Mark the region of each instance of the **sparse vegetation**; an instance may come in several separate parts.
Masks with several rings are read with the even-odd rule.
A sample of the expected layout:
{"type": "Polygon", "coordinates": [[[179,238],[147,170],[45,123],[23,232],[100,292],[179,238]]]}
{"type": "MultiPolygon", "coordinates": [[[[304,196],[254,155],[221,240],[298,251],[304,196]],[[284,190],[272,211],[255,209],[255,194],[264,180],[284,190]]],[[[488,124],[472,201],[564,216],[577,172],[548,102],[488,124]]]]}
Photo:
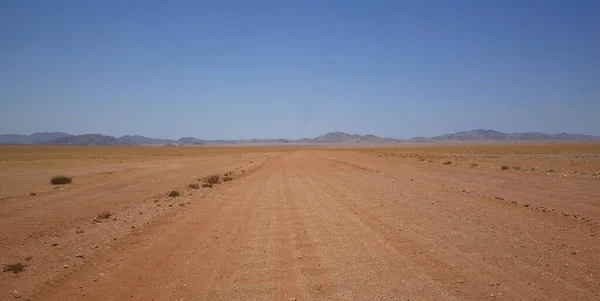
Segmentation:
{"type": "Polygon", "coordinates": [[[3,271],[6,272],[12,272],[16,274],[17,273],[25,271],[26,265],[25,265],[21,263],[17,263],[13,264],[8,264],[4,266],[3,271]]]}
{"type": "Polygon", "coordinates": [[[233,178],[229,176],[225,176],[224,178],[223,176],[223,181],[226,182],[233,180],[233,178]]]}
{"type": "Polygon", "coordinates": [[[170,197],[179,197],[180,195],[180,193],[179,192],[174,190],[175,191],[171,191],[168,195],[170,197]]]}
{"type": "Polygon", "coordinates": [[[421,158],[420,156],[419,161],[423,161],[426,159],[422,157],[421,158]]]}
{"type": "Polygon", "coordinates": [[[54,185],[58,185],[69,184],[72,182],[72,178],[68,176],[64,175],[56,175],[51,178],[51,183],[54,185]]]}
{"type": "Polygon", "coordinates": [[[513,166],[512,168],[515,170],[521,170],[521,166],[513,166]]]}
{"type": "Polygon", "coordinates": [[[104,212],[100,214],[96,217],[99,219],[107,219],[111,217],[113,215],[109,212],[104,212]]]}
{"type": "Polygon", "coordinates": [[[197,183],[192,183],[187,186],[190,188],[195,189],[199,189],[200,187],[201,186],[197,183]]]}
{"type": "Polygon", "coordinates": [[[472,168],[478,167],[478,164],[476,163],[471,163],[470,166],[472,168]]]}
{"type": "Polygon", "coordinates": [[[207,183],[203,183],[202,186],[204,188],[208,188],[206,187],[211,188],[213,187],[213,184],[207,183]]]}
{"type": "Polygon", "coordinates": [[[452,164],[452,161],[449,160],[442,163],[445,165],[449,165],[452,164]]]}
{"type": "Polygon", "coordinates": [[[501,170],[507,170],[510,168],[506,165],[502,165],[501,168],[501,170]]]}
{"type": "Polygon", "coordinates": [[[216,174],[208,176],[203,179],[205,183],[212,184],[217,184],[219,183],[220,175],[216,174]]]}

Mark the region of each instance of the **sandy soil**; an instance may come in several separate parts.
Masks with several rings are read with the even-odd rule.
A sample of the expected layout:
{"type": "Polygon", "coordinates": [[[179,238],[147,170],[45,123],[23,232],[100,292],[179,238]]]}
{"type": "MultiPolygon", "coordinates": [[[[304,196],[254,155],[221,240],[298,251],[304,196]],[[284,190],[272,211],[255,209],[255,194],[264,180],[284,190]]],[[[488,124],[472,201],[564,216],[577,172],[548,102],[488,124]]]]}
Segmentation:
{"type": "MultiPolygon", "coordinates": [[[[600,300],[600,180],[591,172],[577,176],[563,176],[569,166],[585,170],[596,167],[598,148],[584,151],[588,165],[562,165],[560,172],[531,172],[523,170],[499,170],[486,162],[472,168],[470,162],[479,155],[444,165],[445,156],[458,156],[456,150],[448,150],[438,159],[421,159],[421,149],[408,156],[405,149],[293,149],[255,148],[192,150],[152,151],[139,149],[93,151],[83,148],[65,160],[64,150],[34,150],[29,157],[4,148],[0,173],[2,195],[0,201],[0,263],[26,263],[26,270],[20,273],[2,272],[0,280],[0,299],[63,300],[527,300],[600,300]],[[233,180],[210,188],[194,189],[186,186],[205,175],[233,171],[233,180]],[[58,172],[74,175],[74,183],[55,190],[48,177],[58,172]],[[109,219],[92,220],[104,210],[113,214],[109,219]],[[167,197],[170,190],[180,190],[181,197],[167,197]]],[[[529,150],[516,159],[542,167],[547,163],[539,154],[529,150]]],[[[566,161],[582,153],[563,155],[566,161]]]]}

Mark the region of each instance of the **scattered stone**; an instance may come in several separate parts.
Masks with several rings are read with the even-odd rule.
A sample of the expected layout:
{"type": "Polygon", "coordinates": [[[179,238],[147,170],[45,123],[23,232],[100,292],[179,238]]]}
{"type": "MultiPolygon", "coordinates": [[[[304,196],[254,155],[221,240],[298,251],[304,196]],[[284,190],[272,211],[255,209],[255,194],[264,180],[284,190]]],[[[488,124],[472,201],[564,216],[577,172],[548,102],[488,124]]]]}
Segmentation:
{"type": "Polygon", "coordinates": [[[530,205],[526,203],[522,205],[525,207],[529,207],[530,205]]]}
{"type": "Polygon", "coordinates": [[[464,284],[464,280],[459,280],[458,282],[462,284],[463,282],[464,284]]]}
{"type": "Polygon", "coordinates": [[[32,192],[30,192],[29,195],[32,196],[36,196],[36,193],[32,192]]]}
{"type": "Polygon", "coordinates": [[[495,196],[495,199],[500,200],[505,200],[503,198],[495,196]]]}
{"type": "Polygon", "coordinates": [[[75,257],[80,258],[84,258],[84,255],[80,254],[76,254],[78,255],[75,255],[75,257]]]}
{"type": "Polygon", "coordinates": [[[84,233],[84,229],[80,228],[77,228],[75,232],[78,234],[80,234],[84,233]]]}
{"type": "Polygon", "coordinates": [[[572,251],[571,253],[572,255],[576,255],[578,253],[576,251],[572,251]]]}
{"type": "Polygon", "coordinates": [[[70,267],[68,265],[65,265],[62,267],[66,269],[70,267]]]}
{"type": "Polygon", "coordinates": [[[27,256],[29,257],[25,257],[24,259],[25,261],[29,261],[34,257],[30,256],[27,256]]]}
{"type": "Polygon", "coordinates": [[[552,173],[555,171],[552,169],[547,169],[546,172],[548,173],[552,173]]]}
{"type": "Polygon", "coordinates": [[[57,243],[53,243],[52,246],[58,246],[58,244],[57,243]]]}

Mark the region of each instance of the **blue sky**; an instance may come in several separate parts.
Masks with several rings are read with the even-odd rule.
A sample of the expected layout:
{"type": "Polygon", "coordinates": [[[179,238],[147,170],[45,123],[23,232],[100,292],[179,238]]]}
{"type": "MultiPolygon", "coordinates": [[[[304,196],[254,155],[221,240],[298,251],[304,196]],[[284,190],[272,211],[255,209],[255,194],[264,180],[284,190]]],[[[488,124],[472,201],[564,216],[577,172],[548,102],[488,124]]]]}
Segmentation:
{"type": "Polygon", "coordinates": [[[0,133],[30,133],[38,131],[62,131],[76,134],[97,133],[112,135],[138,134],[152,137],[173,138],[192,136],[208,139],[275,138],[301,138],[336,131],[406,138],[481,128],[508,132],[537,131],[548,133],[565,132],[600,135],[600,1],[487,1],[107,1],[7,1],[0,1],[0,133]]]}

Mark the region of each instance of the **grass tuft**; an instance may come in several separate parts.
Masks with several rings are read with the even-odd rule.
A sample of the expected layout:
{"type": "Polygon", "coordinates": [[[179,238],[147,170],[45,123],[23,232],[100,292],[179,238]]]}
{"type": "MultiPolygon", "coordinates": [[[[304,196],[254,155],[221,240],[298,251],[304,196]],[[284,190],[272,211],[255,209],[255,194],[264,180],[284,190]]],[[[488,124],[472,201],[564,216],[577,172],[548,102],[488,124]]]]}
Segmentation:
{"type": "Polygon", "coordinates": [[[180,193],[177,191],[172,191],[167,195],[170,197],[176,197],[180,196],[180,193]]]}
{"type": "Polygon", "coordinates": [[[96,217],[99,219],[107,219],[111,217],[113,215],[109,212],[104,212],[100,214],[96,217]]]}
{"type": "Polygon", "coordinates": [[[201,186],[197,183],[192,183],[187,186],[190,188],[195,189],[199,189],[200,187],[201,186]]]}
{"type": "Polygon", "coordinates": [[[204,178],[204,182],[210,184],[217,184],[219,183],[220,175],[216,174],[212,175],[211,175],[204,178]]]}
{"type": "Polygon", "coordinates": [[[13,264],[8,264],[4,266],[3,271],[6,272],[12,272],[16,274],[17,273],[25,271],[26,265],[25,265],[21,263],[17,263],[13,264]]]}
{"type": "Polygon", "coordinates": [[[213,186],[213,184],[208,183],[204,183],[203,182],[202,187],[207,188],[205,187],[212,188],[213,186]]]}
{"type": "Polygon", "coordinates": [[[506,165],[502,165],[501,168],[501,170],[507,170],[510,168],[506,165]]]}
{"type": "Polygon", "coordinates": [[[452,164],[452,161],[448,160],[450,161],[446,161],[442,164],[447,165],[448,165],[452,164]]]}
{"type": "Polygon", "coordinates": [[[51,183],[54,185],[58,185],[69,184],[72,182],[72,178],[68,176],[62,175],[56,175],[51,178],[51,183]]]}
{"type": "Polygon", "coordinates": [[[223,176],[223,181],[226,182],[233,180],[233,178],[229,176],[225,176],[224,178],[223,176]]]}

